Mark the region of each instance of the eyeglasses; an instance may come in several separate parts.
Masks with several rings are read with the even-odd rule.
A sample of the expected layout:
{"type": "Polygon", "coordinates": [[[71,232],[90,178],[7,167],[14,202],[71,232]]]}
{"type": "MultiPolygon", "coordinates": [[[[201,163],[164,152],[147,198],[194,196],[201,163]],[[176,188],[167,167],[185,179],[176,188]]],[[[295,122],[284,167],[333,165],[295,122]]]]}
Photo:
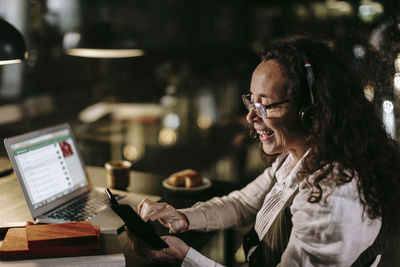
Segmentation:
{"type": "Polygon", "coordinates": [[[263,118],[267,118],[268,116],[268,110],[272,108],[276,107],[282,104],[287,103],[291,101],[291,99],[289,99],[282,101],[276,102],[268,105],[264,105],[260,103],[251,101],[251,94],[243,94],[242,96],[242,100],[249,112],[253,109],[257,115],[258,116],[263,118]]]}

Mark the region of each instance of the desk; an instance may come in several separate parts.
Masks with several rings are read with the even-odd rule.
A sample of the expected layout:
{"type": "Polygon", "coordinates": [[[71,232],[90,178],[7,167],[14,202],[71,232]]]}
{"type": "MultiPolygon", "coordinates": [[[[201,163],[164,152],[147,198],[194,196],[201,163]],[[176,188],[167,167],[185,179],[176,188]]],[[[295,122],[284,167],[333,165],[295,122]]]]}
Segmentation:
{"type": "MultiPolygon", "coordinates": [[[[21,189],[17,179],[14,173],[8,175],[0,178],[0,222],[30,221],[32,221],[32,219],[21,189]]],[[[92,186],[106,187],[106,181],[104,168],[98,167],[91,167],[87,167],[87,172],[92,186]]],[[[132,182],[130,187],[135,187],[138,182],[136,181],[147,181],[152,183],[154,175],[144,173],[132,172],[132,177],[135,177],[132,182]]],[[[147,188],[145,184],[144,188],[140,186],[136,189],[140,189],[135,193],[146,192],[151,192],[151,188],[147,188]]]]}
{"type": "MultiPolygon", "coordinates": [[[[225,194],[237,187],[230,183],[215,181],[212,187],[201,193],[188,195],[182,195],[170,192],[165,189],[161,186],[162,177],[148,173],[132,171],[131,176],[131,182],[128,191],[140,194],[146,194],[161,195],[164,201],[168,202],[178,208],[187,207],[198,201],[211,198],[212,196],[225,194]]],[[[0,222],[31,221],[31,216],[18,182],[16,177],[13,173],[4,177],[0,178],[0,222]]],[[[147,261],[139,257],[130,250],[130,244],[125,231],[119,235],[119,240],[127,262],[127,266],[167,266],[165,265],[148,265],[147,261]]],[[[197,250],[203,247],[212,236],[212,233],[187,232],[178,236],[197,250]]],[[[105,170],[100,167],[94,167],[88,166],[87,171],[88,175],[93,186],[106,187],[105,170]]],[[[165,228],[157,227],[160,232],[166,234],[165,228]]]]}

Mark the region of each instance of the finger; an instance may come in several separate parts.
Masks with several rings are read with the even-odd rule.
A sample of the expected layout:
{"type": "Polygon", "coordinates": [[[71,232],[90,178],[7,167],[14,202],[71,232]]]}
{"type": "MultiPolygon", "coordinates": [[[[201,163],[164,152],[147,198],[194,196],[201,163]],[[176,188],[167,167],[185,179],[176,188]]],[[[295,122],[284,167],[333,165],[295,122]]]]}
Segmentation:
{"type": "Polygon", "coordinates": [[[151,214],[155,214],[160,210],[164,209],[165,207],[170,206],[166,203],[156,203],[149,205],[151,204],[144,203],[142,207],[141,212],[139,215],[141,216],[143,220],[147,221],[149,217],[151,214]]]}
{"type": "Polygon", "coordinates": [[[153,211],[153,212],[148,214],[146,217],[152,221],[157,220],[165,220],[171,217],[173,217],[177,215],[177,211],[171,206],[169,205],[165,205],[162,209],[154,210],[153,211]]]}
{"type": "Polygon", "coordinates": [[[159,262],[165,262],[166,260],[166,253],[164,249],[160,250],[147,250],[146,253],[146,257],[152,262],[158,263],[159,262]]]}
{"type": "Polygon", "coordinates": [[[142,199],[140,203],[139,203],[137,208],[139,215],[142,208],[143,204],[146,200],[147,199],[142,199]]]}
{"type": "MultiPolygon", "coordinates": [[[[158,219],[157,213],[158,215],[162,209],[152,208],[150,209],[152,210],[148,209],[147,209],[145,213],[142,213],[145,215],[141,218],[146,222],[149,220],[153,221],[158,219]],[[151,218],[155,217],[154,218],[154,219],[151,218]]],[[[165,218],[160,218],[160,220],[167,219],[165,218]]]]}
{"type": "Polygon", "coordinates": [[[168,236],[160,236],[160,238],[168,244],[168,241],[167,243],[168,236]]]}
{"type": "Polygon", "coordinates": [[[157,203],[159,202],[154,202],[150,200],[146,199],[144,199],[139,203],[138,208],[138,212],[140,212],[144,207],[149,206],[153,206],[157,207],[160,206],[164,206],[168,204],[164,202],[157,203]]]}
{"type": "Polygon", "coordinates": [[[157,212],[158,210],[163,208],[166,204],[150,204],[144,203],[139,214],[142,218],[143,219],[145,220],[145,217],[147,220],[148,215],[154,212],[157,212]]]}
{"type": "Polygon", "coordinates": [[[184,231],[187,227],[187,222],[182,219],[168,219],[167,222],[167,228],[171,229],[170,230],[170,233],[178,233],[184,231]]]}
{"type": "Polygon", "coordinates": [[[153,221],[158,219],[163,220],[168,218],[171,216],[173,216],[173,214],[169,214],[165,212],[170,210],[166,210],[167,205],[163,207],[151,207],[151,211],[150,212],[150,207],[147,211],[147,215],[146,213],[143,218],[145,220],[149,220],[153,221]]]}
{"type": "Polygon", "coordinates": [[[140,212],[143,207],[143,205],[148,204],[152,204],[156,203],[152,201],[145,198],[139,203],[138,208],[138,212],[140,215],[140,212]]]}

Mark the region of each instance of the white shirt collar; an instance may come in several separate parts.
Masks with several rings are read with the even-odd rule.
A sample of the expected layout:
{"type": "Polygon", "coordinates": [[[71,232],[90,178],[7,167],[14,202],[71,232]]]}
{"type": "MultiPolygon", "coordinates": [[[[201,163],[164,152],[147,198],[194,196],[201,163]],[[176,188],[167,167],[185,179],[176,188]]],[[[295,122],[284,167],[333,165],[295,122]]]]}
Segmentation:
{"type": "Polygon", "coordinates": [[[302,170],[305,158],[306,158],[309,153],[309,149],[306,152],[300,160],[296,163],[295,162],[293,154],[290,151],[289,153],[281,167],[276,171],[276,175],[277,183],[285,185],[290,188],[291,188],[299,184],[298,173],[302,170]]]}

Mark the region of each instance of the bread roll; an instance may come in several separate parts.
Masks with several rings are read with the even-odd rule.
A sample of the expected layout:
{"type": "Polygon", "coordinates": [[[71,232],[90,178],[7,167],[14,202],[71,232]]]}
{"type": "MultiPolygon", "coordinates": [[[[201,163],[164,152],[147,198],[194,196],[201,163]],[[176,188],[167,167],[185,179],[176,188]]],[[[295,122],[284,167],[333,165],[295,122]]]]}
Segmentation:
{"type": "Polygon", "coordinates": [[[167,182],[171,185],[176,186],[180,186],[184,187],[189,188],[195,187],[203,184],[203,179],[198,172],[195,171],[190,169],[180,171],[173,174],[169,177],[168,178],[167,182]]]}

